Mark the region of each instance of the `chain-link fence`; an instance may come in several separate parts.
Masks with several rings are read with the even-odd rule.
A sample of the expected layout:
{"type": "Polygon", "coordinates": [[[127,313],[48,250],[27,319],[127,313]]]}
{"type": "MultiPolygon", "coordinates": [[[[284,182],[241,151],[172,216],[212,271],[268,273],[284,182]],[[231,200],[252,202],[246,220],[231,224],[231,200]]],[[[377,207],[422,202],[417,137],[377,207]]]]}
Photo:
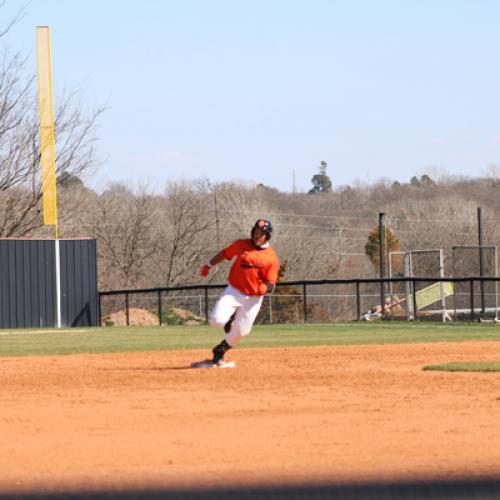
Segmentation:
{"type": "MultiPolygon", "coordinates": [[[[498,320],[497,294],[499,277],[468,277],[455,278],[432,278],[424,277],[306,281],[278,283],[275,293],[265,296],[256,324],[327,323],[380,318],[411,320],[418,319],[433,319],[498,320]],[[488,307],[484,307],[485,289],[488,307]],[[455,290],[460,291],[460,295],[455,294],[455,290]]],[[[226,285],[196,285],[181,287],[133,290],[122,290],[99,292],[100,325],[109,322],[128,325],[141,324],[151,325],[174,324],[198,324],[208,322],[209,314],[226,285]]]]}

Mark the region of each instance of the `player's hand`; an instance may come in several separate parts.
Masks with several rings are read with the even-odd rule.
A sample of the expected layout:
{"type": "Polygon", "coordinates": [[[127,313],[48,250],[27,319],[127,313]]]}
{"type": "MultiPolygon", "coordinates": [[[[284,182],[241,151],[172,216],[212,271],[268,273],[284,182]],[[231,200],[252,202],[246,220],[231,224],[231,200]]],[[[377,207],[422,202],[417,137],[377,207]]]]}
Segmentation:
{"type": "Polygon", "coordinates": [[[200,270],[200,276],[205,277],[209,274],[210,268],[211,266],[208,264],[206,264],[202,266],[200,270]]]}
{"type": "Polygon", "coordinates": [[[273,283],[269,282],[265,283],[262,283],[259,287],[260,296],[261,295],[265,295],[273,292],[275,287],[275,286],[273,283]]]}

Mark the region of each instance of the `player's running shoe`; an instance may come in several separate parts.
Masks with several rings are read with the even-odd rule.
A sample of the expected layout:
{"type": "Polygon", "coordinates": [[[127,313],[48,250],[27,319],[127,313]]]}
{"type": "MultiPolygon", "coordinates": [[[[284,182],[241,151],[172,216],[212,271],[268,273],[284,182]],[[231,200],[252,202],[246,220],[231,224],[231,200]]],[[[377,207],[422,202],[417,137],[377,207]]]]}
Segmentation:
{"type": "Polygon", "coordinates": [[[214,364],[222,364],[224,361],[224,356],[225,354],[231,347],[224,339],[221,343],[214,347],[212,351],[213,355],[213,360],[212,360],[214,364]]]}

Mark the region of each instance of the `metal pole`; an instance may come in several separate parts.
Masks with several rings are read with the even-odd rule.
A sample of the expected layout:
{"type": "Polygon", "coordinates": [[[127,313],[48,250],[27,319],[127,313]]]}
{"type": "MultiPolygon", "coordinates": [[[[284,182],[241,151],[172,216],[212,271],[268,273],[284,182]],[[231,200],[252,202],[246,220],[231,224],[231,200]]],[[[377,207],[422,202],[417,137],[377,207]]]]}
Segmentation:
{"type": "Polygon", "coordinates": [[[304,322],[307,323],[307,296],[306,285],[304,282],[303,287],[303,310],[304,322]]]}
{"type": "Polygon", "coordinates": [[[126,326],[129,326],[129,294],[127,291],[125,294],[126,318],[126,326]]]}
{"type": "Polygon", "coordinates": [[[414,280],[412,280],[413,294],[412,298],[413,308],[413,319],[416,320],[417,320],[417,310],[416,291],[416,281],[414,280]]]}
{"type": "Polygon", "coordinates": [[[56,285],[56,327],[60,329],[62,325],[61,310],[61,265],[60,250],[59,239],[56,238],[55,243],[55,263],[56,285]]]}
{"type": "MultiPolygon", "coordinates": [[[[483,242],[482,219],[481,207],[477,207],[478,231],[479,257],[479,266],[480,276],[483,277],[484,275],[484,249],[482,248],[483,242]]],[[[485,312],[485,294],[484,283],[481,279],[480,284],[480,289],[481,311],[481,316],[483,316],[485,312]]]]}
{"type": "MultiPolygon", "coordinates": [[[[392,270],[392,256],[393,252],[388,252],[388,262],[389,270],[388,268],[389,273],[389,277],[392,278],[393,275],[392,270]]],[[[389,287],[390,302],[391,304],[394,300],[394,293],[393,286],[392,282],[389,282],[389,287]]]]}
{"type": "Polygon", "coordinates": [[[208,315],[209,317],[208,308],[208,288],[206,287],[204,288],[205,300],[205,322],[208,323],[208,315]]]}
{"type": "MultiPolygon", "coordinates": [[[[454,313],[453,320],[456,321],[457,319],[457,287],[458,283],[454,281],[453,305],[454,303],[454,313]]],[[[452,248],[452,254],[453,272],[452,277],[455,278],[456,276],[456,266],[455,259],[456,261],[455,251],[456,249],[454,245],[452,248]]]]}
{"type": "Polygon", "coordinates": [[[158,307],[159,323],[160,327],[162,324],[162,309],[161,294],[161,290],[159,290],[158,293],[158,307]]]}
{"type": "MultiPolygon", "coordinates": [[[[494,321],[497,322],[498,320],[498,280],[495,280],[495,312],[494,321]]],[[[494,260],[495,278],[499,277],[498,276],[497,252],[497,248],[495,245],[494,247],[494,260]]]]}
{"type": "Polygon", "coordinates": [[[470,279],[470,306],[471,310],[470,317],[471,321],[473,321],[475,317],[474,304],[474,280],[472,279],[470,279]]]}
{"type": "MultiPolygon", "coordinates": [[[[441,297],[442,313],[442,322],[445,323],[446,321],[446,304],[444,290],[444,282],[440,280],[440,293],[441,297]]],[[[444,279],[444,261],[443,252],[441,248],[439,251],[439,257],[440,277],[444,279]]]]}
{"type": "Polygon", "coordinates": [[[101,326],[102,326],[102,322],[101,317],[102,319],[101,300],[101,295],[98,291],[98,325],[101,326]]]}
{"type": "Polygon", "coordinates": [[[271,325],[273,323],[272,308],[272,301],[270,293],[268,296],[269,308],[269,321],[271,325]]]}
{"type": "MultiPolygon", "coordinates": [[[[383,279],[385,274],[384,262],[385,246],[385,238],[384,213],[379,213],[379,222],[380,258],[380,264],[379,268],[380,278],[383,279]]],[[[384,284],[381,280],[380,285],[380,298],[381,312],[383,318],[385,315],[385,293],[384,284]]]]}
{"type": "Polygon", "coordinates": [[[361,318],[360,298],[360,287],[359,282],[356,282],[356,306],[357,320],[360,320],[361,318]]]}
{"type": "MultiPolygon", "coordinates": [[[[409,301],[412,297],[412,290],[410,282],[405,282],[406,298],[406,303],[407,319],[412,321],[413,317],[413,300],[409,301]]],[[[411,251],[409,252],[405,252],[405,272],[404,277],[413,277],[412,268],[412,255],[411,251]]]]}

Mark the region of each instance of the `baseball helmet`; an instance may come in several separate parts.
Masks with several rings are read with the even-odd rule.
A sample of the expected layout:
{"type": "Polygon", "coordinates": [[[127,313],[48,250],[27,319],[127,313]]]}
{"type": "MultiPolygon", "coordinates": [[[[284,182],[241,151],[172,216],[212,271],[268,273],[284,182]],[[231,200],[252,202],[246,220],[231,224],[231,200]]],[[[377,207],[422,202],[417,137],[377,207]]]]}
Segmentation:
{"type": "Polygon", "coordinates": [[[265,233],[267,238],[265,239],[270,240],[272,233],[273,230],[272,225],[270,221],[266,219],[258,219],[252,228],[251,234],[253,239],[254,230],[258,228],[262,229],[265,233]]]}

